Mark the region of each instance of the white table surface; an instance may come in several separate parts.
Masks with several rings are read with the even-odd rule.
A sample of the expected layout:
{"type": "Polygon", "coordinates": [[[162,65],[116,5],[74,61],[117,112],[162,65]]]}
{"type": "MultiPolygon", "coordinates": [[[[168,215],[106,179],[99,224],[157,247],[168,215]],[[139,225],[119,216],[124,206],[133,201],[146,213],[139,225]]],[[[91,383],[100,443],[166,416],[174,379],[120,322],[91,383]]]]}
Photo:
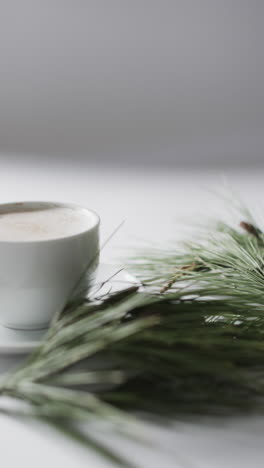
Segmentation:
{"type": "MultiPolygon", "coordinates": [[[[104,251],[103,261],[116,261],[135,245],[151,241],[156,242],[162,246],[166,241],[180,236],[182,232],[182,220],[197,220],[201,216],[210,214],[215,215],[226,212],[222,202],[212,192],[221,186],[221,175],[226,174],[232,187],[239,190],[249,204],[259,205],[264,194],[263,171],[250,172],[226,171],[216,172],[157,171],[153,172],[149,169],[94,169],[83,166],[72,167],[42,166],[33,163],[25,165],[20,162],[8,164],[6,156],[1,162],[0,174],[0,201],[33,200],[71,201],[91,207],[100,213],[102,220],[102,241],[126,217],[126,224],[104,251]]],[[[96,435],[123,454],[127,454],[143,468],[237,468],[259,468],[263,466],[264,448],[263,444],[264,416],[239,418],[217,421],[176,421],[173,427],[169,429],[153,424],[146,424],[145,432],[153,440],[153,447],[147,448],[124,439],[120,439],[107,430],[102,434],[97,431],[96,435]]],[[[88,451],[65,438],[47,426],[36,423],[28,423],[0,413],[0,466],[11,468],[21,466],[29,468],[55,467],[74,468],[90,467],[96,468],[112,466],[92,452],[88,451]]],[[[20,358],[4,356],[0,356],[0,373],[18,364],[20,358]]],[[[1,400],[2,409],[11,403],[7,400],[1,400]]]]}

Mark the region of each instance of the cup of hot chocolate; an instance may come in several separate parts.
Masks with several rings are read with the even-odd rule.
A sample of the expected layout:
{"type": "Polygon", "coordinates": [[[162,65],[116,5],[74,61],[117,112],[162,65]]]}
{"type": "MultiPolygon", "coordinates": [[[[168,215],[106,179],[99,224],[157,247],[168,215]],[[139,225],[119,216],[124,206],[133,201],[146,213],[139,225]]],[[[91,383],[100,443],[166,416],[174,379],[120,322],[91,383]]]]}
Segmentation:
{"type": "Polygon", "coordinates": [[[92,282],[98,262],[99,242],[99,217],[94,211],[74,204],[45,202],[34,202],[0,204],[0,323],[8,327],[20,329],[38,329],[47,327],[54,315],[63,310],[74,291],[84,280],[87,287],[92,282]]]}

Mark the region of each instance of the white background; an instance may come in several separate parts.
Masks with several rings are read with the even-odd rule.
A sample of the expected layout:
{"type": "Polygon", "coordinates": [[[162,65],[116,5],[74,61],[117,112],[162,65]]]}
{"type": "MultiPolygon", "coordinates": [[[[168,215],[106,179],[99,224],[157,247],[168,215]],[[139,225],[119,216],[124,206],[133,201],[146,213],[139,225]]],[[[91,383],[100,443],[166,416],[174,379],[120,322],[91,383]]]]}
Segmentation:
{"type": "MultiPolygon", "coordinates": [[[[114,262],[132,252],[135,245],[153,242],[162,248],[167,241],[183,235],[182,221],[195,222],[205,215],[224,215],[228,209],[214,193],[220,187],[221,175],[228,175],[230,185],[241,192],[248,203],[263,213],[263,177],[264,119],[263,2],[259,0],[132,0],[0,0],[0,201],[44,200],[77,202],[94,209],[102,216],[102,242],[124,218],[125,225],[103,252],[103,260],[114,262]]],[[[111,431],[96,434],[144,468],[262,468],[264,419],[260,416],[220,421],[177,421],[171,430],[150,424],[144,431],[153,442],[153,447],[147,449],[114,437],[111,431]]],[[[15,468],[22,465],[29,468],[55,466],[68,468],[107,467],[104,461],[63,438],[47,427],[20,421],[0,413],[0,466],[15,468]]],[[[18,364],[19,359],[0,355],[0,372],[18,364]]]]}
{"type": "MultiPolygon", "coordinates": [[[[35,199],[72,201],[92,207],[99,212],[102,218],[102,241],[124,217],[128,220],[122,230],[104,252],[103,261],[113,261],[131,251],[136,244],[151,240],[161,247],[169,240],[182,236],[182,220],[194,221],[205,215],[222,215],[230,209],[212,192],[221,187],[220,175],[215,172],[158,171],[144,173],[136,171],[96,170],[84,166],[80,169],[71,169],[62,171],[60,166],[46,167],[21,164],[6,163],[2,165],[0,175],[1,198],[2,202],[12,200],[35,199]]],[[[263,466],[263,440],[264,418],[260,416],[235,419],[222,419],[215,421],[176,421],[173,428],[168,429],[152,424],[145,427],[144,432],[153,442],[153,447],[147,448],[119,439],[109,430],[103,434],[97,429],[97,437],[128,456],[143,468],[237,468],[259,468],[263,466]]],[[[79,468],[90,466],[94,468],[111,466],[97,456],[68,441],[49,428],[0,414],[0,442],[1,466],[13,468],[20,466],[31,468],[53,466],[79,468]]],[[[248,203],[261,210],[263,194],[263,172],[235,172],[226,171],[231,186],[240,192],[248,203]]],[[[0,355],[0,367],[2,371],[9,369],[18,364],[18,359],[0,355]]]]}

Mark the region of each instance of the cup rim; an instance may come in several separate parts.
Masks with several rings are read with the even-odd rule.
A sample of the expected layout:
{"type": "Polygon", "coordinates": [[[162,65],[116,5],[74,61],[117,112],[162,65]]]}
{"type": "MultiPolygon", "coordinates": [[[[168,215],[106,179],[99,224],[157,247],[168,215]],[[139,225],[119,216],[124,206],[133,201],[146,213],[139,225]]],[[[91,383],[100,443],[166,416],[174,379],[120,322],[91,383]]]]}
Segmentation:
{"type": "Polygon", "coordinates": [[[0,240],[0,244],[34,244],[54,242],[59,242],[81,236],[88,232],[92,231],[100,226],[101,219],[97,212],[85,206],[76,203],[70,202],[61,202],[50,200],[23,200],[21,201],[16,201],[12,202],[0,203],[0,213],[2,207],[28,205],[53,205],[61,207],[78,208],[86,211],[92,214],[94,218],[95,222],[89,227],[81,231],[71,235],[57,237],[44,239],[33,239],[15,240],[0,240]]]}

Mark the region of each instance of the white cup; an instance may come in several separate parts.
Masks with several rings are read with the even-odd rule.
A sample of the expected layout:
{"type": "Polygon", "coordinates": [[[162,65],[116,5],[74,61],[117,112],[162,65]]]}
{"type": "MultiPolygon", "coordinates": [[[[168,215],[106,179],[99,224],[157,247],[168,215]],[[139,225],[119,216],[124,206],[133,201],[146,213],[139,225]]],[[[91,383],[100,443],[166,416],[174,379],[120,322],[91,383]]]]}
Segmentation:
{"type": "MultiPolygon", "coordinates": [[[[81,208],[89,213],[91,224],[87,229],[73,235],[51,239],[22,241],[0,240],[0,322],[5,326],[18,329],[38,329],[47,327],[55,313],[62,311],[70,297],[75,287],[85,275],[85,281],[92,282],[98,262],[99,236],[99,230],[100,218],[94,211],[72,204],[57,203],[53,204],[59,207],[81,208]]],[[[21,202],[20,206],[30,209],[52,204],[52,202],[21,202]]],[[[10,203],[8,204],[0,204],[0,214],[8,211],[19,204],[10,203]]]]}

